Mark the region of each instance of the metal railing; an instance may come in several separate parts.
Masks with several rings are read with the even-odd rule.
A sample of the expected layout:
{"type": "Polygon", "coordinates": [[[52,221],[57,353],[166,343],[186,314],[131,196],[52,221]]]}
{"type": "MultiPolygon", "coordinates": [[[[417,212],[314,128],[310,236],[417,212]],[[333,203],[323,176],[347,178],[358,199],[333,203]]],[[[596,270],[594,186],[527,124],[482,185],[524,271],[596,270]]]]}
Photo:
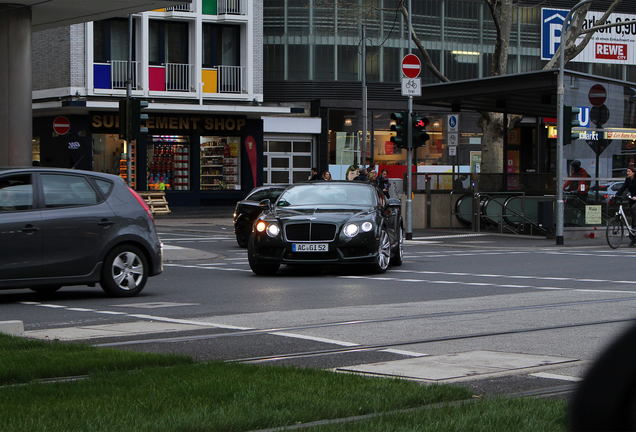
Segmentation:
{"type": "Polygon", "coordinates": [[[192,4],[188,3],[189,4],[174,5],[176,6],[166,7],[165,10],[166,12],[173,11],[182,11],[189,12],[193,11],[193,7],[192,4]]]}
{"type": "MultiPolygon", "coordinates": [[[[111,83],[112,89],[127,89],[128,61],[116,60],[111,60],[111,83]]],[[[132,88],[137,90],[138,84],[138,72],[139,62],[133,60],[132,65],[132,88]]]]}
{"type": "Polygon", "coordinates": [[[247,15],[247,0],[218,0],[217,5],[217,14],[222,15],[226,14],[241,15],[247,15]]]}
{"type": "Polygon", "coordinates": [[[240,66],[222,66],[218,65],[218,89],[219,93],[244,93],[244,74],[245,68],[240,66]]]}
{"type": "Polygon", "coordinates": [[[166,91],[183,91],[187,92],[191,91],[192,71],[193,65],[189,64],[181,64],[165,63],[166,72],[165,75],[166,91]]]}

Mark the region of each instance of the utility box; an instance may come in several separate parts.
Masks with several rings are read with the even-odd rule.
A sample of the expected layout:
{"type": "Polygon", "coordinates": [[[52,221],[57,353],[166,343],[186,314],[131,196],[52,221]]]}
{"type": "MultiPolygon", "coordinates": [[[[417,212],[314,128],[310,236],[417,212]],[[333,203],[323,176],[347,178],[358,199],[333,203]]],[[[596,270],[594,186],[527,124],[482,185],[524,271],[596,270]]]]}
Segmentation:
{"type": "Polygon", "coordinates": [[[538,208],[537,223],[545,229],[549,229],[553,228],[555,224],[554,219],[554,209],[553,202],[538,202],[538,208]]]}

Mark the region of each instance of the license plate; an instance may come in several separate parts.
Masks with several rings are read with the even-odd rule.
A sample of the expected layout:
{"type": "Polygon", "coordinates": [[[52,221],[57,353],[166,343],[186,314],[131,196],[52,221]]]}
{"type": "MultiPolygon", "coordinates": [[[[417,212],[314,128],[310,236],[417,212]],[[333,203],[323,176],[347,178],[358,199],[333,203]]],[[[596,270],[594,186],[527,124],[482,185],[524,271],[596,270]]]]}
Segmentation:
{"type": "Polygon", "coordinates": [[[311,244],[313,243],[293,243],[292,246],[292,252],[328,252],[328,245],[323,243],[311,244]]]}

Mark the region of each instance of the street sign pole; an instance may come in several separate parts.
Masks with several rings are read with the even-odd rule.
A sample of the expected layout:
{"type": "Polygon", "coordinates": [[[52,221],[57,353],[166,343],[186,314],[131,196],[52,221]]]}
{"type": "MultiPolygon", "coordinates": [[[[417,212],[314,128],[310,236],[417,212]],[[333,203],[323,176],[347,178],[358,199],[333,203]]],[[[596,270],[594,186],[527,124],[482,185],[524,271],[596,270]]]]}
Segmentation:
{"type": "MultiPolygon", "coordinates": [[[[409,95],[408,102],[408,118],[406,123],[407,135],[407,187],[406,210],[406,231],[405,238],[408,240],[412,240],[413,236],[413,226],[412,222],[413,216],[412,187],[412,138],[412,124],[413,102],[413,97],[409,95]]],[[[411,0],[408,0],[408,47],[409,55],[412,54],[412,48],[411,39],[412,31],[411,8],[411,0]]],[[[403,60],[403,71],[405,70],[403,60]]]]}

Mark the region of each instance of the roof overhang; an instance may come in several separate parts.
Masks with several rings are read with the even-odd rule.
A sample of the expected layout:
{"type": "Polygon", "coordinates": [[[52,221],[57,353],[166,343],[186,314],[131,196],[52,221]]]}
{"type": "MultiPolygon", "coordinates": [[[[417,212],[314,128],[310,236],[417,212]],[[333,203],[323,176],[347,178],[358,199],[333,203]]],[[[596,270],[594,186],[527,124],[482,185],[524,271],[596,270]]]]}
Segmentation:
{"type": "Polygon", "coordinates": [[[3,9],[29,7],[32,11],[32,30],[37,31],[86,22],[104,19],[157,9],[184,3],[191,3],[191,0],[181,0],[175,1],[159,0],[49,0],[0,0],[0,14],[3,9]]]}
{"type": "MultiPolygon", "coordinates": [[[[546,70],[437,84],[422,86],[422,97],[414,97],[414,102],[419,104],[446,108],[454,112],[464,111],[495,112],[540,117],[556,117],[557,103],[558,69],[546,70]]],[[[624,86],[630,84],[623,81],[569,71],[565,71],[565,86],[571,78],[580,78],[602,83],[614,84],[624,86]]]]}

